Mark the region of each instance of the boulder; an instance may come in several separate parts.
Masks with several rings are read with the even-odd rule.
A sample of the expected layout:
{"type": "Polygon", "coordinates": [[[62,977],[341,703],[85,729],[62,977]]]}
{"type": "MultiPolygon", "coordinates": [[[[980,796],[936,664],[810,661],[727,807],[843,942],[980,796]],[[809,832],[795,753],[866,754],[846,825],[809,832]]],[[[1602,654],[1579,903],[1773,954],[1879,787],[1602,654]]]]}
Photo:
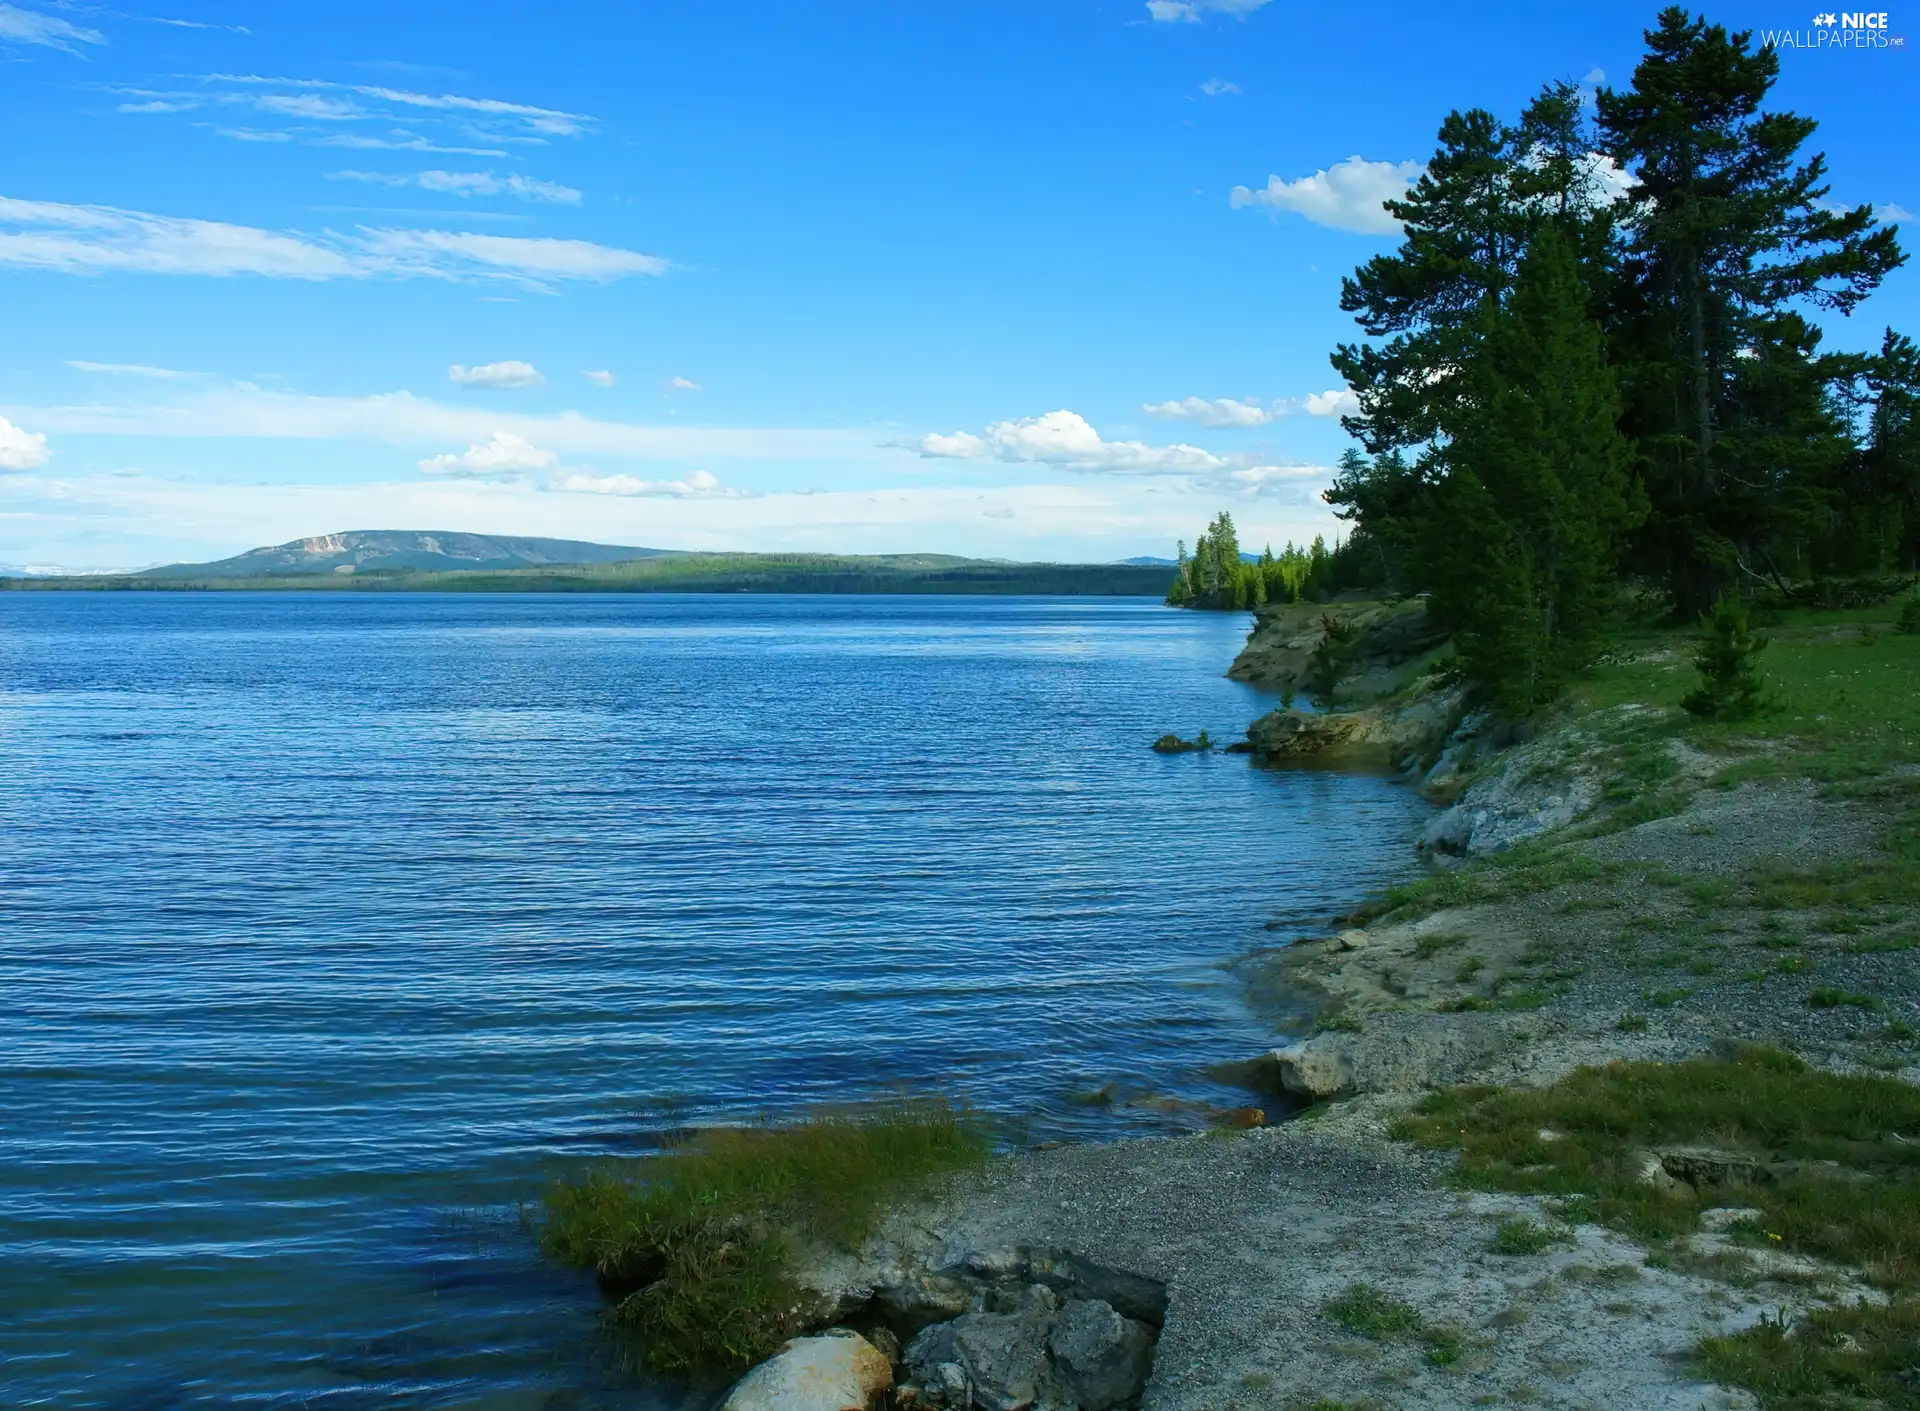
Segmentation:
{"type": "Polygon", "coordinates": [[[1341,1042],[1325,1035],[1273,1050],[1269,1057],[1280,1085],[1286,1092],[1320,1101],[1347,1096],[1354,1090],[1354,1069],[1351,1056],[1341,1042]]]}
{"type": "Polygon", "coordinates": [[[911,1394],[907,1404],[989,1411],[1024,1411],[1034,1406],[1052,1369],[1046,1345],[1059,1305],[1050,1289],[1033,1284],[1016,1297],[1009,1312],[972,1311],[922,1330],[909,1345],[904,1356],[911,1394]]]}
{"type": "Polygon", "coordinates": [[[1134,1400],[1142,1392],[1151,1364],[1153,1338],[1147,1326],[1122,1316],[1107,1303],[1097,1300],[1076,1300],[1067,1305],[1055,1325],[1048,1344],[1058,1381],[1083,1411],[1111,1411],[1134,1400]]]}
{"type": "Polygon", "coordinates": [[[771,1359],[752,1370],[734,1386],[722,1404],[721,1411],[875,1411],[894,1379],[888,1358],[859,1335],[840,1329],[820,1335],[792,1339],[771,1359]]]}
{"type": "Polygon", "coordinates": [[[994,1295],[992,1310],[979,1308],[921,1331],[905,1351],[903,1383],[895,1392],[895,1407],[940,1408],[944,1411],[1111,1411],[1138,1403],[1150,1369],[1155,1336],[1149,1324],[1123,1315],[1102,1299],[1059,1299],[1047,1286],[1033,1283],[1021,1291],[994,1295]]]}

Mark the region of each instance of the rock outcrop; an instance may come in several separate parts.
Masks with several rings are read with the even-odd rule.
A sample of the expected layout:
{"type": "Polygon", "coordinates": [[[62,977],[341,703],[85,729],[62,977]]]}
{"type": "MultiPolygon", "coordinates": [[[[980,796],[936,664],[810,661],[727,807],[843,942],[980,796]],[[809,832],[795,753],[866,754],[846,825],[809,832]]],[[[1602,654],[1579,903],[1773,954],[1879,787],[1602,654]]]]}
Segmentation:
{"type": "Polygon", "coordinates": [[[1298,604],[1273,605],[1257,609],[1255,628],[1227,674],[1234,679],[1286,693],[1311,694],[1330,703],[1360,703],[1389,696],[1404,688],[1448,637],[1419,599],[1394,603],[1298,604]]]}
{"type": "Polygon", "coordinates": [[[1400,768],[1418,768],[1441,754],[1446,741],[1465,714],[1465,693],[1462,688],[1421,682],[1412,687],[1404,696],[1373,706],[1344,711],[1308,712],[1289,707],[1276,710],[1256,720],[1248,729],[1248,738],[1258,756],[1273,762],[1303,762],[1322,758],[1332,762],[1369,758],[1400,768]]]}
{"type": "Polygon", "coordinates": [[[1154,1334],[1146,1324],[1125,1316],[1101,1299],[1061,1299],[1049,1286],[1035,1283],[1012,1295],[998,1294],[984,1307],[924,1329],[905,1350],[905,1378],[894,1394],[897,1407],[951,1408],[955,1411],[1110,1411],[1137,1404],[1150,1370],[1154,1334]]]}
{"type": "MultiPolygon", "coordinates": [[[[879,1247],[856,1261],[828,1257],[803,1280],[817,1291],[819,1306],[880,1345],[905,1345],[892,1403],[897,1407],[1055,1411],[1117,1411],[1137,1405],[1150,1373],[1154,1347],[1166,1315],[1166,1288],[1155,1280],[1095,1263],[1069,1251],[1007,1246],[934,1253],[879,1247]]],[[[736,1395],[804,1344],[831,1339],[801,1339],[738,1385],[736,1395]]],[[[729,1403],[725,1411],[741,1411],[762,1402],[729,1403]]]]}
{"type": "Polygon", "coordinates": [[[754,1368],[730,1391],[720,1411],[876,1411],[894,1380],[890,1359],[861,1335],[838,1328],[821,1335],[792,1339],[771,1359],[754,1368]]]}

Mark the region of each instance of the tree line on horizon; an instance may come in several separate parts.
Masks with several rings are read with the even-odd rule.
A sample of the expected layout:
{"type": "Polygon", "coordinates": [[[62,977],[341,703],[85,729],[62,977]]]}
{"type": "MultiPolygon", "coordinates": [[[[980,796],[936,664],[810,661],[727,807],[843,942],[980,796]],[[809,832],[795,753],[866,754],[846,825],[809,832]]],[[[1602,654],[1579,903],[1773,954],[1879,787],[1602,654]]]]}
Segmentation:
{"type": "MultiPolygon", "coordinates": [[[[1627,584],[1659,591],[1682,621],[1825,576],[1912,573],[1920,565],[1920,347],[1889,328],[1872,354],[1826,352],[1813,313],[1850,314],[1905,258],[1892,227],[1830,200],[1824,155],[1803,153],[1815,121],[1763,106],[1780,73],[1778,53],[1676,6],[1662,11],[1626,89],[1551,83],[1510,123],[1481,108],[1448,114],[1425,174],[1387,208],[1405,227],[1399,249],[1370,259],[1343,282],[1342,303],[1370,341],[1342,344],[1331,357],[1360,404],[1342,423],[1355,440],[1325,497],[1352,529],[1308,574],[1238,563],[1230,519],[1223,515],[1179,568],[1170,601],[1215,608],[1318,596],[1340,586],[1429,595],[1429,609],[1452,630],[1463,673],[1504,711],[1524,715],[1554,699],[1598,654],[1627,584]]],[[[1292,547],[1274,565],[1303,561],[1292,547]]]]}

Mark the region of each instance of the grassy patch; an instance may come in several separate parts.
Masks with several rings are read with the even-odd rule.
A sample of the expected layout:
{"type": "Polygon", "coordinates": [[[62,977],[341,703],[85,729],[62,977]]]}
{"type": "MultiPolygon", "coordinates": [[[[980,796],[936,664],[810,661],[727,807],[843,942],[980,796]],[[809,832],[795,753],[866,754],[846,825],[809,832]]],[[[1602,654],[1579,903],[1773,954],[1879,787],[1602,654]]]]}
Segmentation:
{"type": "Polygon", "coordinates": [[[1821,1008],[1832,1008],[1846,1006],[1877,1010],[1880,1002],[1871,996],[1842,990],[1834,987],[1821,987],[1812,991],[1808,998],[1810,1005],[1821,1008]]]}
{"type": "Polygon", "coordinates": [[[1817,1310],[1794,1327],[1770,1318],[1744,1333],[1706,1339],[1699,1348],[1702,1363],[1716,1381],[1743,1387],[1755,1393],[1766,1407],[1801,1411],[1833,1407],[1920,1407],[1911,1369],[1920,1355],[1920,1301],[1900,1299],[1883,1306],[1866,1305],[1817,1310]]]}
{"type": "Polygon", "coordinates": [[[1414,954],[1417,959],[1426,960],[1444,952],[1458,948],[1466,943],[1469,938],[1465,932],[1441,932],[1428,934],[1417,938],[1414,949],[1414,954]]]}
{"type": "Polygon", "coordinates": [[[553,1258],[595,1272],[616,1302],[612,1322],[635,1338],[640,1359],[659,1372],[686,1373],[744,1365],[769,1355],[791,1333],[796,1290],[790,1269],[799,1240],[851,1241],[863,1235],[886,1205],[930,1176],[984,1161],[990,1144],[981,1123],[941,1102],[887,1104],[854,1114],[822,1117],[789,1127],[711,1130],[664,1155],[558,1182],[546,1197],[542,1241],[553,1258]]]}
{"type": "Polygon", "coordinates": [[[1500,1221],[1488,1246],[1488,1252],[1499,1256],[1518,1257],[1538,1255],[1557,1245],[1569,1242],[1572,1237],[1568,1231],[1541,1225],[1524,1217],[1511,1217],[1500,1221]]]}
{"type": "Polygon", "coordinates": [[[1452,1325],[1431,1323],[1416,1308],[1365,1283],[1355,1283],[1322,1306],[1324,1315],[1347,1330],[1377,1341],[1418,1340],[1424,1344],[1426,1358],[1434,1366],[1449,1366],[1458,1361],[1464,1350],[1464,1335],[1452,1325]]]}
{"type": "Polygon", "coordinates": [[[1429,1096],[1401,1121],[1400,1134],[1426,1146],[1458,1149],[1463,1182],[1488,1189],[1547,1194],[1653,1246],[1651,1261],[1695,1268],[1699,1262],[1684,1243],[1703,1205],[1744,1206],[1762,1211],[1760,1238],[1773,1247],[1857,1268],[1891,1296],[1887,1306],[1816,1313],[1798,1329],[1764,1328],[1702,1344],[1701,1356],[1718,1379],[1752,1389],[1771,1408],[1866,1404],[1920,1406],[1920,1390],[1896,1375],[1920,1362],[1920,1116],[1920,1088],[1887,1077],[1816,1072],[1789,1055],[1755,1047],[1730,1060],[1705,1059],[1670,1065],[1620,1062],[1583,1070],[1540,1090],[1459,1088],[1429,1096]],[[1699,1189],[1641,1180],[1649,1151],[1697,1155],[1704,1148],[1718,1164],[1699,1189]]]}

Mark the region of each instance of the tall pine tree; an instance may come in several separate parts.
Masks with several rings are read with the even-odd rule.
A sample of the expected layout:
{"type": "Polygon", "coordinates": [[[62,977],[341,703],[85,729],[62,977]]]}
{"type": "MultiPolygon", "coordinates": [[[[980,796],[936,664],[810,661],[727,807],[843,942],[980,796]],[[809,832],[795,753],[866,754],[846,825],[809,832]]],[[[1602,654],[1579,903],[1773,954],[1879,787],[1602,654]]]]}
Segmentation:
{"type": "Polygon", "coordinates": [[[1696,617],[1731,579],[1757,581],[1780,531],[1804,506],[1795,491],[1831,468],[1831,461],[1782,467],[1771,452],[1803,432],[1823,389],[1812,327],[1792,313],[1797,304],[1847,313],[1903,260],[1891,228],[1878,228],[1867,207],[1839,213],[1827,205],[1824,157],[1799,158],[1816,125],[1811,119],[1761,109],[1780,69],[1775,51],[1674,7],[1662,12],[1629,89],[1598,94],[1598,120],[1605,152],[1638,180],[1631,194],[1630,248],[1615,307],[1615,338],[1628,393],[1628,429],[1637,441],[1654,510],[1642,539],[1643,565],[1663,576],[1681,613],[1696,617]]]}

